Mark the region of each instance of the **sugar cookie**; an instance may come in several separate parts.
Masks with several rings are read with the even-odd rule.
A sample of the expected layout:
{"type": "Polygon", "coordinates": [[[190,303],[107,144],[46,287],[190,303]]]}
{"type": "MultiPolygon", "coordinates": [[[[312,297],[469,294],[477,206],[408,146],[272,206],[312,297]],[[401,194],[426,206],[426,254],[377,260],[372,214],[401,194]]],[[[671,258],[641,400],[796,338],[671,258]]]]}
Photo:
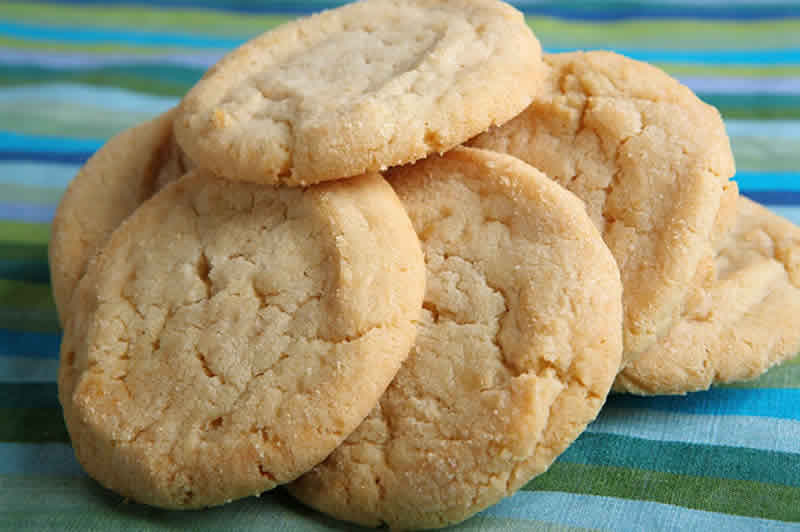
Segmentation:
{"type": "Polygon", "coordinates": [[[624,362],[630,361],[664,335],[678,315],[701,265],[714,259],[711,242],[723,190],[734,171],[734,162],[724,125],[716,109],[701,102],[690,90],[655,67],[609,52],[580,52],[544,56],[548,69],[544,86],[532,104],[517,118],[476,138],[471,145],[509,153],[527,161],[580,197],[619,264],[624,290],[624,362]]]}
{"type": "Polygon", "coordinates": [[[405,205],[421,241],[428,271],[422,324],[412,353],[367,419],[327,460],[288,486],[290,492],[304,502],[338,518],[372,526],[384,523],[395,529],[439,527],[461,521],[521,487],[533,476],[543,472],[599,412],[621,361],[621,286],[617,266],[579,199],[522,161],[503,154],[461,147],[410,166],[390,170],[387,176],[405,205]]]}
{"type": "Polygon", "coordinates": [[[303,185],[355,175],[421,159],[431,152],[443,152],[496,124],[509,120],[531,102],[543,74],[540,46],[520,12],[498,0],[365,0],[290,22],[252,40],[220,60],[184,98],[176,129],[180,144],[198,164],[232,180],[303,185]]]}
{"type": "Polygon", "coordinates": [[[196,171],[169,185],[140,206],[112,235],[77,287],[62,347],[59,392],[76,455],[88,473],[108,488],[143,503],[170,508],[203,507],[258,493],[293,479],[326,457],[366,416],[405,359],[414,340],[424,291],[425,271],[419,242],[400,201],[389,185],[377,173],[306,189],[227,182],[196,171]]]}
{"type": "Polygon", "coordinates": [[[63,324],[71,296],[85,271],[88,260],[106,241],[114,229],[161,186],[180,177],[190,165],[174,140],[172,126],[175,113],[173,109],[152,120],[127,130],[110,139],[99,151],[92,156],[71,182],[60,202],[53,220],[49,252],[49,263],[53,295],[60,319],[63,324]]]}
{"type": "Polygon", "coordinates": [[[739,381],[756,378],[772,366],[800,353],[800,228],[748,199],[741,196],[738,200],[738,215],[734,229],[719,245],[715,262],[716,277],[710,290],[711,300],[709,304],[688,308],[663,340],[646,352],[618,376],[614,386],[615,390],[643,394],[678,394],[707,389],[714,383],[739,381]]]}

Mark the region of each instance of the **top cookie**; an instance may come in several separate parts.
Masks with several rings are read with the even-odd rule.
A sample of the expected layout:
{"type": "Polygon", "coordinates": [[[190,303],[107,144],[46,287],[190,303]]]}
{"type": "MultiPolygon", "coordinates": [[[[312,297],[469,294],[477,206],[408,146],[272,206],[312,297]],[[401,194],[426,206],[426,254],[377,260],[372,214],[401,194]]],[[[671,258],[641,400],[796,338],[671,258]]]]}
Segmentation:
{"type": "Polygon", "coordinates": [[[655,67],[607,51],[546,55],[547,72],[544,86],[532,104],[517,118],[476,138],[471,145],[510,153],[533,165],[583,199],[590,214],[619,264],[624,290],[624,316],[625,362],[634,359],[663,335],[678,316],[690,289],[696,281],[699,265],[712,262],[715,221],[726,181],[734,174],[734,162],[724,125],[716,109],[701,102],[688,88],[655,67]]]}
{"type": "Polygon", "coordinates": [[[175,112],[174,108],[156,118],[122,132],[111,139],[89,159],[74,178],[63,196],[53,219],[51,240],[49,246],[49,263],[53,295],[60,320],[63,325],[69,302],[91,256],[103,246],[113,231],[144,201],[163,185],[180,177],[190,165],[175,142],[172,129],[175,112]]]}
{"type": "Polygon", "coordinates": [[[203,507],[262,492],[296,477],[326,457],[367,415],[407,356],[414,339],[424,290],[424,263],[418,240],[402,205],[390,186],[377,173],[304,189],[231,182],[193,171],[144,202],[113,234],[88,268],[74,295],[61,349],[59,395],[76,455],[89,474],[116,492],[144,503],[171,508],[203,507]]]}
{"type": "Polygon", "coordinates": [[[800,353],[800,228],[747,198],[739,197],[735,228],[719,243],[715,264],[715,276],[710,291],[710,301],[688,306],[669,334],[618,375],[614,385],[615,390],[641,394],[679,394],[707,389],[714,383],[754,379],[772,366],[800,353]]]}
{"type": "Polygon", "coordinates": [[[521,14],[507,4],[494,0],[365,0],[288,23],[249,42],[220,60],[184,98],[175,131],[182,147],[198,165],[233,180],[301,185],[346,177],[420,159],[433,152],[444,152],[477,134],[516,115],[531,102],[543,74],[540,47],[521,14]]]}
{"type": "Polygon", "coordinates": [[[393,529],[441,527],[464,519],[517,490],[533,476],[543,472],[599,412],[619,367],[622,348],[621,287],[617,265],[577,198],[524,162],[505,154],[458,147],[448,153],[389,171],[387,177],[404,203],[422,244],[427,268],[427,285],[420,328],[413,350],[369,417],[321,464],[289,486],[292,495],[334,516],[372,526],[385,523],[393,529]]]}

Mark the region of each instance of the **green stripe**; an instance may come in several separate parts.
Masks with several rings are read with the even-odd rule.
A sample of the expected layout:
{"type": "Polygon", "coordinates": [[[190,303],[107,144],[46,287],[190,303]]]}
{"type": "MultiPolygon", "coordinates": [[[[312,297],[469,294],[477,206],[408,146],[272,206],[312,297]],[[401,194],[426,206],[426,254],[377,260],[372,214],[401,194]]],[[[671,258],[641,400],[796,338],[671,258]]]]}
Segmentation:
{"type": "Polygon", "coordinates": [[[0,328],[15,330],[34,332],[56,332],[60,331],[60,327],[56,310],[54,306],[46,309],[23,309],[4,305],[0,305],[0,328]]]}
{"type": "Polygon", "coordinates": [[[138,112],[110,110],[108,106],[101,106],[40,100],[22,100],[18,101],[0,103],[0,129],[13,131],[17,133],[36,135],[65,136],[65,131],[70,138],[78,138],[105,139],[133,125],[148,120],[155,115],[151,112],[138,112]]]}
{"type": "Polygon", "coordinates": [[[737,169],[742,170],[767,171],[797,171],[800,167],[800,150],[798,150],[798,139],[794,138],[739,137],[731,137],[731,144],[735,157],[737,169]]]}
{"type": "Polygon", "coordinates": [[[63,419],[61,408],[0,408],[0,441],[7,442],[41,443],[46,442],[70,442],[69,437],[63,419]]]}
{"type": "Polygon", "coordinates": [[[82,6],[76,5],[64,6],[35,2],[5,2],[0,8],[0,17],[29,22],[50,24],[118,28],[134,28],[138,30],[188,32],[217,36],[230,36],[248,38],[293,18],[292,16],[239,14],[208,10],[194,9],[179,9],[115,6],[82,6]]]}
{"type": "MultiPolygon", "coordinates": [[[[64,188],[54,188],[24,185],[9,183],[0,183],[0,197],[3,201],[13,203],[24,203],[42,205],[50,205],[57,204],[64,192],[64,188]]],[[[0,129],[8,129],[1,124],[2,119],[0,119],[0,129]]]]}
{"type": "Polygon", "coordinates": [[[30,223],[0,220],[0,246],[4,244],[22,244],[27,245],[36,244],[46,246],[49,241],[50,235],[50,224],[46,223],[30,223]]]}
{"type": "MultiPolygon", "coordinates": [[[[38,242],[28,243],[15,241],[7,242],[2,242],[2,236],[0,236],[0,260],[36,262],[44,263],[46,267],[48,260],[48,255],[47,242],[38,242]]],[[[0,228],[0,235],[2,235],[2,228],[0,228]]],[[[4,222],[0,221],[0,227],[4,222]]]]}
{"type": "Polygon", "coordinates": [[[706,475],[713,470],[714,477],[721,478],[779,484],[800,488],[800,455],[790,453],[738,447],[666,441],[656,441],[612,434],[591,432],[583,434],[558,460],[562,462],[629,468],[698,477],[706,475]]]}
{"type": "Polygon", "coordinates": [[[800,119],[800,98],[793,95],[771,95],[767,98],[759,94],[738,94],[734,95],[722,94],[711,94],[705,93],[699,95],[704,101],[718,108],[723,117],[729,119],[780,119],[784,120],[795,119],[800,119]]]}
{"type": "Polygon", "coordinates": [[[716,385],[717,387],[726,388],[746,388],[750,389],[767,388],[800,388],[800,356],[797,356],[792,359],[772,368],[766,373],[756,379],[748,381],[716,385]]]}
{"type": "Polygon", "coordinates": [[[49,284],[37,283],[0,279],[0,328],[40,332],[56,332],[60,329],[57,315],[49,284]]]}
{"type": "MultiPolygon", "coordinates": [[[[522,489],[531,490],[562,491],[572,493],[615,497],[636,500],[646,500],[701,510],[788,521],[800,521],[800,489],[791,487],[743,480],[720,479],[713,477],[700,477],[617,467],[578,464],[555,462],[548,472],[532,480],[522,489]]],[[[712,463],[708,473],[714,472],[712,463]]]]}
{"type": "Polygon", "coordinates": [[[203,75],[203,69],[172,66],[129,65],[122,67],[104,67],[92,69],[52,69],[33,67],[6,66],[0,70],[0,86],[14,86],[60,82],[69,82],[104,87],[117,87],[154,95],[180,97],[203,75]]]}
{"type": "Polygon", "coordinates": [[[528,22],[545,47],[574,48],[605,48],[609,45],[623,47],[645,47],[649,49],[682,50],[700,49],[713,50],[739,49],[745,42],[748,49],[778,48],[797,45],[796,36],[800,31],[800,20],[794,19],[745,22],[703,21],[680,19],[658,20],[634,20],[602,23],[573,21],[543,17],[527,17],[528,22]]]}
{"type": "Polygon", "coordinates": [[[58,394],[56,382],[0,382],[0,404],[3,408],[14,409],[43,408],[48,409],[58,407],[58,394]]]}

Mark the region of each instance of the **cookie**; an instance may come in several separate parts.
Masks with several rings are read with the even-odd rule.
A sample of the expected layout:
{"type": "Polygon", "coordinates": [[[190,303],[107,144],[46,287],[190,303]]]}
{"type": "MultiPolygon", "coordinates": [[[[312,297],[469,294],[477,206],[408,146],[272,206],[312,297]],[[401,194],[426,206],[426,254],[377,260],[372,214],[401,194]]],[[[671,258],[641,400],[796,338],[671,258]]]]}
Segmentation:
{"type": "Polygon", "coordinates": [[[615,381],[614,390],[642,394],[677,394],[708,389],[712,384],[754,379],[773,366],[800,353],[800,228],[748,199],[741,196],[738,200],[738,214],[733,231],[719,244],[715,261],[716,277],[710,290],[711,300],[708,304],[687,309],[665,338],[622,372],[615,381]]]}
{"type": "Polygon", "coordinates": [[[162,185],[181,176],[190,164],[177,145],[171,130],[176,110],[172,109],[156,118],[116,135],[88,160],[69,185],[59,204],[52,223],[52,234],[49,247],[49,262],[52,290],[60,321],[64,324],[68,304],[77,285],[85,271],[88,260],[107,240],[114,229],[162,185]]]}
{"type": "Polygon", "coordinates": [[[78,286],[62,344],[58,391],[77,458],[89,474],[107,487],[136,501],[167,508],[199,508],[262,492],[293,479],[323,459],[365,418],[397,371],[413,343],[424,291],[425,271],[419,242],[399,199],[377,173],[313,188],[280,188],[223,181],[204,173],[190,173],[147,200],[115,231],[78,286]]]}
{"type": "Polygon", "coordinates": [[[617,265],[578,199],[535,169],[508,155],[459,147],[443,156],[433,156],[412,166],[389,170],[388,178],[402,200],[422,243],[427,269],[427,284],[422,321],[414,348],[379,403],[358,429],[324,462],[287,487],[291,493],[305,503],[338,518],[370,526],[383,523],[398,529],[439,527],[461,521],[521,487],[533,476],[542,473],[599,412],[616,374],[621,356],[621,287],[617,265]]]}
{"type": "Polygon", "coordinates": [[[548,67],[544,87],[531,105],[515,119],[474,139],[470,145],[509,153],[530,163],[580,197],[619,264],[624,290],[624,314],[625,362],[634,359],[668,331],[670,325],[677,318],[702,262],[710,264],[714,256],[711,241],[724,187],[734,172],[734,162],[724,125],[716,109],[701,102],[689,89],[653,66],[608,52],[577,53],[544,55],[548,67]]]}
{"type": "Polygon", "coordinates": [[[531,102],[543,73],[540,46],[519,12],[498,0],[365,0],[285,24],[245,44],[218,62],[184,98],[176,128],[180,144],[197,164],[229,179],[266,183],[305,185],[379,170],[420,159],[433,152],[443,152],[496,124],[512,118],[531,102]]]}

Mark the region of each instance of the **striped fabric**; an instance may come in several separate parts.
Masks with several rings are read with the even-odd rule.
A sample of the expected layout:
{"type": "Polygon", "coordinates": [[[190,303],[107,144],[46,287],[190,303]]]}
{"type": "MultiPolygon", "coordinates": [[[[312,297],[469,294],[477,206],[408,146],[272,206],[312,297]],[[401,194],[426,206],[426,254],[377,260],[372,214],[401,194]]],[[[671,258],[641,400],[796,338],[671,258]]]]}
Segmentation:
{"type": "MultiPolygon", "coordinates": [[[[84,475],[72,455],[56,396],[57,357],[60,335],[48,281],[47,248],[50,221],[62,191],[78,168],[110,135],[170,108],[220,55],[247,39],[290,18],[337,4],[325,1],[209,0],[64,1],[0,3],[0,528],[17,530],[218,529],[306,531],[350,528],[303,508],[280,490],[203,512],[167,512],[125,502],[84,475]]],[[[550,469],[517,494],[461,525],[455,530],[800,530],[800,357],[754,381],[679,398],[611,397],[597,421],[550,469]]],[[[721,0],[587,1],[531,0],[518,2],[548,52],[590,47],[613,49],[657,64],[683,81],[724,114],[737,160],[739,183],[743,193],[800,223],[800,3],[788,0],[721,0]]]]}

